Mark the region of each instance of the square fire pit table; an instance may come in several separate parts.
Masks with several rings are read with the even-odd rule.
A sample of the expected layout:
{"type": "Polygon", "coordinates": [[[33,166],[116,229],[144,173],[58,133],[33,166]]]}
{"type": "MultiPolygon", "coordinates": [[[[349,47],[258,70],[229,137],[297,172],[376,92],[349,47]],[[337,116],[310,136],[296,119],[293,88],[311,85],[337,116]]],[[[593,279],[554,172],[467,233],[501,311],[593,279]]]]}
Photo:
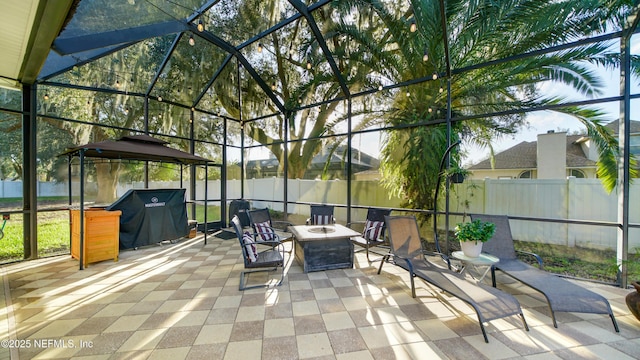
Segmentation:
{"type": "Polygon", "coordinates": [[[293,236],[295,249],[295,257],[302,266],[305,273],[313,271],[346,268],[353,268],[354,247],[350,237],[359,236],[360,233],[342,225],[336,224],[331,225],[308,225],[290,226],[289,229],[293,236]]]}

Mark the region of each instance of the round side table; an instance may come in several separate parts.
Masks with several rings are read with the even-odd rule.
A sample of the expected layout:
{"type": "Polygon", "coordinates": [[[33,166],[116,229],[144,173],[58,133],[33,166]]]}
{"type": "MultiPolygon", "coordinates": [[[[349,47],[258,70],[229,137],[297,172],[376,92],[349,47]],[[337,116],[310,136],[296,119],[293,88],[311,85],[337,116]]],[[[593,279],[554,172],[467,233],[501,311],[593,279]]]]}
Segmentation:
{"type": "MultiPolygon", "coordinates": [[[[462,251],[455,251],[451,254],[453,258],[462,262],[463,266],[460,271],[461,275],[469,266],[477,267],[482,266],[486,267],[486,268],[480,277],[476,279],[479,283],[483,280],[493,265],[499,262],[499,258],[485,253],[481,253],[478,257],[469,257],[465,255],[462,251]]],[[[475,280],[475,277],[470,273],[470,274],[475,280]]]]}

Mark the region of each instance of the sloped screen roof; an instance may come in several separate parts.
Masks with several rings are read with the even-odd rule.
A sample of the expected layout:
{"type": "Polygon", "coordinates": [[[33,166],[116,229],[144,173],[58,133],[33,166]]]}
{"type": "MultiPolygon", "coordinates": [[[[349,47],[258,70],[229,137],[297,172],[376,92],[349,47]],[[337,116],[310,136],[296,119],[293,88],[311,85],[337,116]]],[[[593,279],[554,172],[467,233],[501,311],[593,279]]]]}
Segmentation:
{"type": "Polygon", "coordinates": [[[367,30],[372,38],[366,41],[385,44],[391,20],[408,32],[408,20],[413,16],[408,2],[384,1],[371,5],[366,14],[359,14],[349,6],[334,4],[328,0],[317,1],[283,0],[189,0],[180,2],[161,0],[82,0],[64,29],[55,40],[48,58],[38,78],[39,83],[63,84],[119,93],[141,96],[216,113],[223,113],[225,107],[236,106],[238,90],[261,94],[259,99],[248,98],[244,101],[255,101],[252,117],[265,116],[328,99],[308,99],[304,96],[311,79],[318,77],[322,81],[312,86],[326,89],[337,88],[330,97],[343,98],[358,92],[389,85],[389,67],[377,60],[370,49],[358,47],[349,34],[357,30],[367,30]],[[355,80],[354,62],[371,63],[366,87],[362,88],[361,80],[355,80]],[[276,66],[286,69],[286,76],[279,75],[276,66]],[[389,18],[381,18],[380,12],[389,18]]]}

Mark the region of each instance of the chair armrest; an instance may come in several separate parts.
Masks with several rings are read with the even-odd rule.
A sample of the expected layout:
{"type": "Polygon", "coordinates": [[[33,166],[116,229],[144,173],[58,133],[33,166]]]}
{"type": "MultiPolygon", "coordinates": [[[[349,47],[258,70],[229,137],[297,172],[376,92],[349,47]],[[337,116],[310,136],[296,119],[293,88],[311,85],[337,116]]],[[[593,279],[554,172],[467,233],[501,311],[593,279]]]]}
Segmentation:
{"type": "Polygon", "coordinates": [[[255,244],[266,245],[270,245],[275,247],[276,246],[282,245],[282,242],[278,240],[271,240],[269,241],[259,241],[255,242],[255,244]]]}
{"type": "Polygon", "coordinates": [[[402,257],[397,257],[405,261],[409,269],[411,275],[412,277],[414,273],[414,269],[413,264],[410,259],[402,257]]]}
{"type": "Polygon", "coordinates": [[[539,269],[543,270],[543,262],[542,258],[538,255],[534,253],[520,250],[516,250],[516,252],[522,254],[530,256],[535,258],[538,264],[539,269]]]}
{"type": "Polygon", "coordinates": [[[365,227],[363,231],[363,232],[367,231],[371,229],[375,229],[377,227],[375,226],[368,226],[370,227],[365,227]]]}
{"type": "Polygon", "coordinates": [[[277,242],[265,241],[258,244],[268,245],[272,246],[266,250],[262,251],[258,253],[258,259],[261,259],[260,254],[266,254],[275,252],[279,253],[281,258],[284,264],[285,254],[285,250],[284,246],[281,242],[277,242]]]}
{"type": "MultiPolygon", "coordinates": [[[[391,253],[389,253],[388,256],[394,259],[392,260],[396,263],[399,261],[404,261],[407,265],[411,274],[413,275],[414,271],[414,267],[412,262],[411,259],[407,258],[391,253]]],[[[381,263],[380,269],[382,268],[382,264],[381,263]]],[[[384,263],[384,259],[382,262],[384,263]]]]}
{"type": "Polygon", "coordinates": [[[451,264],[451,262],[449,256],[445,254],[440,252],[427,250],[423,250],[422,252],[424,256],[437,256],[439,257],[446,262],[447,268],[450,270],[459,271],[459,269],[451,264]]]}
{"type": "Polygon", "coordinates": [[[435,251],[426,250],[422,250],[422,254],[426,256],[439,256],[444,258],[448,258],[448,256],[446,254],[435,251]]]}

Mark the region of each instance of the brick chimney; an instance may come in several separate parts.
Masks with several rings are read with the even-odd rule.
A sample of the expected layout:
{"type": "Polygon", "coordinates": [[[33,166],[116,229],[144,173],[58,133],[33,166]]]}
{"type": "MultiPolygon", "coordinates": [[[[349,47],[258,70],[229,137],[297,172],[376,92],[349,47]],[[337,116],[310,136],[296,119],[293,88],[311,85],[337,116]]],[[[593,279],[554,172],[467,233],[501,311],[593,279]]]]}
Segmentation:
{"type": "Polygon", "coordinates": [[[544,134],[539,134],[537,138],[537,179],[566,179],[566,161],[567,155],[566,132],[556,132],[551,130],[544,134]]]}

